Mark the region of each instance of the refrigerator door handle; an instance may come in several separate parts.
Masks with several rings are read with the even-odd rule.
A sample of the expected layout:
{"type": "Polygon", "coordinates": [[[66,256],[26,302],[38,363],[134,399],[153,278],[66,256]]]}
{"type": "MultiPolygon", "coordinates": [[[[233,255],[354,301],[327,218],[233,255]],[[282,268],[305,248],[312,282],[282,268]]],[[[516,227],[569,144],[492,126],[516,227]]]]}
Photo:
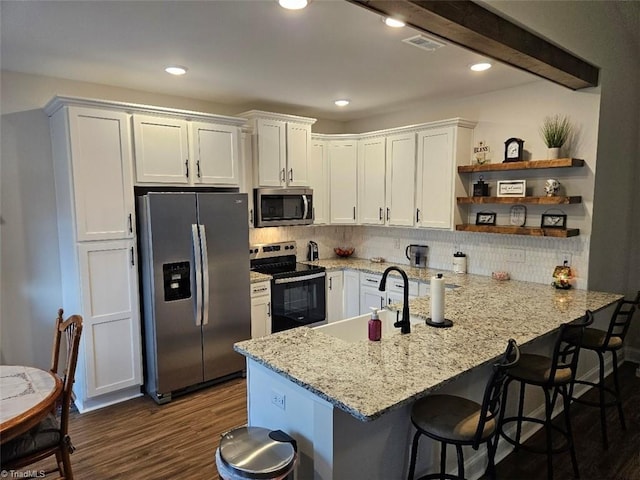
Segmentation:
{"type": "Polygon", "coordinates": [[[201,269],[202,287],[202,293],[203,304],[201,321],[201,325],[207,325],[209,318],[209,292],[208,251],[207,246],[205,226],[200,224],[199,227],[201,247],[202,263],[201,269]]]}
{"type": "Polygon", "coordinates": [[[202,292],[201,288],[202,284],[202,256],[200,238],[198,226],[197,224],[191,224],[192,234],[192,241],[195,275],[195,284],[193,290],[195,298],[195,322],[196,326],[200,326],[202,323],[202,292]]]}

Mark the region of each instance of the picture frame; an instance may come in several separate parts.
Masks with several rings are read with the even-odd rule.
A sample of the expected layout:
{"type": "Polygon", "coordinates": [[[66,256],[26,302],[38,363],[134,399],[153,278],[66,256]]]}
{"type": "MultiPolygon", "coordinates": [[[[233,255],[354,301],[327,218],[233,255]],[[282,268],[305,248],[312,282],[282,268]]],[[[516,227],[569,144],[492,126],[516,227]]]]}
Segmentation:
{"type": "Polygon", "coordinates": [[[477,225],[496,226],[496,216],[497,216],[495,212],[478,212],[476,215],[476,220],[475,224],[477,225]]]}
{"type": "Polygon", "coordinates": [[[497,197],[526,197],[526,180],[509,180],[507,181],[497,181],[497,197]]]}
{"type": "Polygon", "coordinates": [[[543,213],[541,216],[541,228],[547,228],[566,229],[567,215],[562,213],[543,213]]]}

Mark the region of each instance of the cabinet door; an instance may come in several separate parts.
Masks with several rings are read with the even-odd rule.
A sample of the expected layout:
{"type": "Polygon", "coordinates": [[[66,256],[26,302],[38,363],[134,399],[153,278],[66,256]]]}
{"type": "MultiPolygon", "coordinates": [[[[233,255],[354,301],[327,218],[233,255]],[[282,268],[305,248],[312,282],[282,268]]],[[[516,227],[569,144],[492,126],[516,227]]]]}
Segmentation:
{"type": "Polygon", "coordinates": [[[327,320],[329,323],[344,319],[343,306],[343,271],[337,272],[328,272],[327,277],[327,320]]]}
{"type": "MultiPolygon", "coordinates": [[[[69,112],[69,130],[73,191],[73,200],[76,223],[76,237],[77,241],[132,238],[135,221],[133,189],[131,168],[131,139],[128,115],[124,113],[77,107],[70,107],[69,112]]],[[[53,142],[65,142],[62,125],[56,122],[52,127],[53,142]]]]}
{"type": "Polygon", "coordinates": [[[387,170],[386,177],[387,192],[386,199],[387,203],[386,220],[388,225],[399,226],[414,226],[414,194],[415,188],[416,158],[415,133],[408,133],[389,136],[387,142],[386,166],[387,170]]]}
{"type": "Polygon", "coordinates": [[[136,178],[137,182],[146,183],[167,183],[184,184],[188,183],[191,174],[189,162],[187,122],[185,120],[136,114],[133,115],[136,178]]]}
{"type": "Polygon", "coordinates": [[[83,243],[78,246],[79,263],[80,267],[84,325],[82,339],[84,358],[83,369],[87,398],[133,386],[142,384],[141,369],[141,342],[135,243],[132,239],[122,241],[83,243]]]}
{"type": "Polygon", "coordinates": [[[344,318],[351,318],[360,314],[360,276],[358,271],[346,270],[343,274],[343,290],[344,318]]]}
{"type": "Polygon", "coordinates": [[[286,182],[288,186],[309,186],[309,170],[308,163],[311,139],[311,126],[307,124],[300,124],[288,122],[286,127],[287,149],[287,175],[286,182]]]}
{"type": "Polygon", "coordinates": [[[256,127],[257,135],[257,186],[264,187],[274,186],[277,187],[284,186],[286,181],[286,122],[277,120],[263,119],[257,119],[256,127]]]}
{"type": "Polygon", "coordinates": [[[367,285],[360,285],[360,314],[366,314],[371,312],[371,307],[375,307],[381,309],[386,305],[386,292],[380,292],[376,287],[372,287],[367,285]]]}
{"type": "Polygon", "coordinates": [[[314,224],[328,224],[328,174],[327,151],[327,145],[325,141],[321,140],[313,140],[311,145],[309,161],[309,184],[313,191],[313,212],[314,224]]]}
{"type": "Polygon", "coordinates": [[[385,223],[385,145],[386,147],[385,138],[378,138],[366,139],[358,141],[358,199],[359,223],[366,224],[380,225],[385,223]]]}
{"type": "Polygon", "coordinates": [[[259,296],[251,299],[251,338],[253,339],[265,336],[271,334],[271,304],[269,296],[259,296]]]}
{"type": "Polygon", "coordinates": [[[357,146],[355,141],[339,140],[341,141],[330,141],[328,148],[329,165],[330,187],[330,218],[332,224],[356,224],[357,188],[357,146]]]}
{"type": "Polygon", "coordinates": [[[418,219],[418,226],[432,228],[453,229],[453,210],[455,199],[453,195],[453,186],[454,164],[453,158],[454,138],[454,128],[444,128],[419,132],[418,137],[417,215],[418,219]]]}
{"type": "Polygon", "coordinates": [[[191,157],[194,161],[194,183],[213,185],[239,186],[239,136],[238,127],[233,126],[212,124],[203,122],[194,122],[190,124],[192,140],[191,144],[193,149],[191,157]]]}

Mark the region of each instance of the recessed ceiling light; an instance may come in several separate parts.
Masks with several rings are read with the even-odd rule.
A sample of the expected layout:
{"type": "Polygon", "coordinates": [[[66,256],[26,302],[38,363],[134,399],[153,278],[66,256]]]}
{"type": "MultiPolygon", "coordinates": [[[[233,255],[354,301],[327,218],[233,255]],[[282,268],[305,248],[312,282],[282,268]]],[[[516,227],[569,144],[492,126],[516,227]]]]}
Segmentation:
{"type": "Polygon", "coordinates": [[[400,28],[405,26],[406,25],[403,21],[389,17],[385,17],[384,16],[383,21],[387,26],[395,28],[400,28]]]}
{"type": "Polygon", "coordinates": [[[335,105],[342,107],[347,106],[350,102],[349,100],[345,99],[338,99],[340,100],[335,100],[335,105]]]}
{"type": "Polygon", "coordinates": [[[293,10],[297,10],[305,8],[308,4],[308,0],[278,0],[279,5],[284,8],[286,9],[293,10]]]}
{"type": "Polygon", "coordinates": [[[492,64],[491,63],[483,62],[484,63],[479,63],[471,65],[470,68],[473,71],[479,72],[487,70],[491,68],[492,64]]]}
{"type": "Polygon", "coordinates": [[[166,72],[170,74],[178,76],[186,74],[187,70],[185,67],[174,65],[170,66],[167,66],[165,69],[166,72]]]}

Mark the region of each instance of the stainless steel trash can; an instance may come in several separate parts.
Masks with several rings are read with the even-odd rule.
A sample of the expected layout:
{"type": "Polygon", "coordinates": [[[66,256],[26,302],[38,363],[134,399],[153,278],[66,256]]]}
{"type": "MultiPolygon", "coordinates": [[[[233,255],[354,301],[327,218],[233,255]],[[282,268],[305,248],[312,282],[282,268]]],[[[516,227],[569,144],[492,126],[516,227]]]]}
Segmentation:
{"type": "Polygon", "coordinates": [[[224,480],[259,479],[282,480],[286,479],[293,471],[297,457],[297,446],[295,440],[280,430],[273,431],[260,427],[240,427],[223,434],[220,441],[220,445],[216,452],[216,464],[219,476],[224,480]]]}

